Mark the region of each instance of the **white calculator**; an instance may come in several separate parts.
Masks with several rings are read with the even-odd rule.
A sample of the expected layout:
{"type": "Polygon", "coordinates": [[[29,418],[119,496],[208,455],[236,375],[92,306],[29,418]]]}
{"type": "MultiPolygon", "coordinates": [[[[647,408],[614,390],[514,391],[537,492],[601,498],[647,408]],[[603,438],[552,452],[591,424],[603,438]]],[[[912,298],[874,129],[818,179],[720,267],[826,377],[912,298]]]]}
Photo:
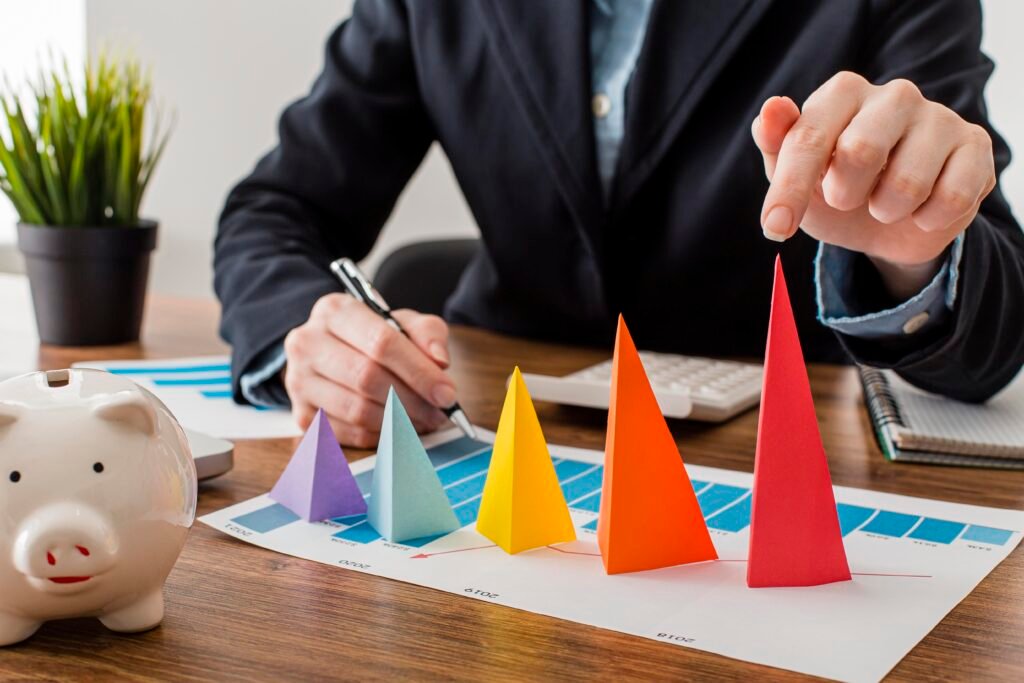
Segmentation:
{"type": "MultiPolygon", "coordinates": [[[[716,422],[723,421],[759,403],[763,370],[760,364],[718,360],[647,351],[642,350],[639,354],[663,414],[668,417],[716,422]]],[[[523,377],[533,398],[563,404],[608,409],[612,360],[605,361],[562,377],[525,373],[523,377]]]]}

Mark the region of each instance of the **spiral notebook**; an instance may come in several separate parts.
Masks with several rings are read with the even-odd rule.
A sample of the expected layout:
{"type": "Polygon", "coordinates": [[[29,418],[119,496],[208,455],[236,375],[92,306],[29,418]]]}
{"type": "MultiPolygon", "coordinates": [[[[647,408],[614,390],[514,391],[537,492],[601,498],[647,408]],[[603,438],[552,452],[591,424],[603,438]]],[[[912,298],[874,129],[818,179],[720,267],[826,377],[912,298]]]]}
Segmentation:
{"type": "Polygon", "coordinates": [[[917,389],[891,371],[862,367],[860,371],[866,401],[882,451],[889,460],[953,465],[1024,469],[1024,373],[1001,392],[984,404],[962,403],[917,389]]]}

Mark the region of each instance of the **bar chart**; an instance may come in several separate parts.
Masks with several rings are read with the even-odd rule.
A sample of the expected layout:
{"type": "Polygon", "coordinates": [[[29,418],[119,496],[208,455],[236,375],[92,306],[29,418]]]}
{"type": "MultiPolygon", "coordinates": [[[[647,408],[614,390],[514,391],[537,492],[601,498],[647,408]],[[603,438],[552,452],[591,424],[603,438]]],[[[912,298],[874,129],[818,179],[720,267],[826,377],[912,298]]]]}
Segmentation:
{"type": "MultiPolygon", "coordinates": [[[[686,467],[720,559],[636,573],[606,575],[595,535],[604,473],[602,452],[549,444],[553,466],[577,530],[577,540],[509,555],[474,529],[491,455],[490,443],[470,440],[452,431],[424,437],[424,443],[457,516],[465,526],[447,535],[396,544],[383,540],[362,515],[309,524],[263,494],[201,518],[204,523],[249,544],[326,565],[437,589],[456,595],[636,635],[677,646],[691,647],[835,679],[877,681],[1021,542],[1024,512],[958,504],[836,486],[837,511],[853,579],[849,581],[808,588],[752,589],[745,582],[752,477],[749,473],[692,465],[686,467]]],[[[353,462],[352,470],[365,496],[371,491],[373,457],[353,462]]]]}
{"type": "MultiPolygon", "coordinates": [[[[837,508],[841,529],[844,537],[854,532],[889,538],[903,538],[926,543],[947,545],[959,540],[998,546],[1006,544],[1012,536],[1012,531],[843,503],[838,503],[837,508]]],[[[460,523],[466,526],[476,521],[491,454],[490,444],[463,437],[432,448],[428,452],[460,523]]],[[[730,534],[742,532],[750,525],[751,489],[741,486],[697,480],[692,481],[698,501],[709,528],[715,531],[730,534]]],[[[586,532],[596,532],[603,474],[603,466],[566,458],[553,458],[553,464],[569,508],[579,513],[589,513],[594,517],[579,526],[586,532]]],[[[237,524],[257,533],[267,533],[297,521],[299,517],[278,504],[273,504],[231,519],[237,524]]],[[[333,534],[336,539],[365,545],[380,540],[380,536],[367,522],[364,515],[330,520],[343,528],[333,534]]],[[[357,475],[355,479],[368,499],[373,471],[367,470],[357,475]]],[[[418,548],[437,540],[436,536],[406,541],[403,545],[418,548]]]]}
{"type": "MultiPolygon", "coordinates": [[[[111,365],[105,369],[112,374],[127,376],[138,381],[149,381],[154,387],[171,388],[186,388],[195,391],[197,395],[205,399],[220,400],[228,400],[232,399],[230,365],[226,363],[214,364],[172,364],[145,366],[144,367],[111,365]]],[[[252,406],[259,410],[264,408],[260,406],[252,406]]]]}
{"type": "Polygon", "coordinates": [[[223,355],[150,361],[112,361],[79,363],[74,366],[103,370],[132,380],[144,387],[163,401],[183,426],[198,432],[225,439],[253,439],[297,436],[299,431],[288,411],[253,405],[240,405],[235,403],[229,359],[223,355]]]}

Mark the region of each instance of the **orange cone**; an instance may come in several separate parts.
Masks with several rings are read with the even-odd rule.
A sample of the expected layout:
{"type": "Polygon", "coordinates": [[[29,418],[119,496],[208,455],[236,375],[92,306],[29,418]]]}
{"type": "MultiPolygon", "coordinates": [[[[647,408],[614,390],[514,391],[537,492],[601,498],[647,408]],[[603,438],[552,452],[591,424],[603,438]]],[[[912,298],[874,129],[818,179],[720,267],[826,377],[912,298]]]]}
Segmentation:
{"type": "Polygon", "coordinates": [[[646,570],[716,559],[717,555],[689,478],[672,435],[660,410],[636,349],[623,320],[620,315],[614,353],[603,484],[598,526],[598,540],[606,572],[612,574],[646,570]]]}

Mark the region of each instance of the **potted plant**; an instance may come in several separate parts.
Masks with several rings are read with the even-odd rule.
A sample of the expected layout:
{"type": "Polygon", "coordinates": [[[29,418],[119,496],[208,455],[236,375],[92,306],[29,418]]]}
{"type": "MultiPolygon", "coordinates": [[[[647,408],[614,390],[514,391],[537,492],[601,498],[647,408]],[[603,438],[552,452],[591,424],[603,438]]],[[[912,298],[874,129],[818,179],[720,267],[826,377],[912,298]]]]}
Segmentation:
{"type": "Polygon", "coordinates": [[[100,345],[139,340],[151,252],[156,246],[157,222],[139,218],[139,204],[168,138],[169,130],[161,127],[158,119],[148,140],[143,141],[144,120],[151,105],[150,83],[135,60],[116,63],[102,56],[85,67],[83,81],[76,83],[66,65],[41,76],[30,97],[19,97],[8,84],[0,93],[5,125],[0,126],[0,188],[12,202],[19,217],[17,246],[24,255],[41,342],[62,345],[100,345]]]}

